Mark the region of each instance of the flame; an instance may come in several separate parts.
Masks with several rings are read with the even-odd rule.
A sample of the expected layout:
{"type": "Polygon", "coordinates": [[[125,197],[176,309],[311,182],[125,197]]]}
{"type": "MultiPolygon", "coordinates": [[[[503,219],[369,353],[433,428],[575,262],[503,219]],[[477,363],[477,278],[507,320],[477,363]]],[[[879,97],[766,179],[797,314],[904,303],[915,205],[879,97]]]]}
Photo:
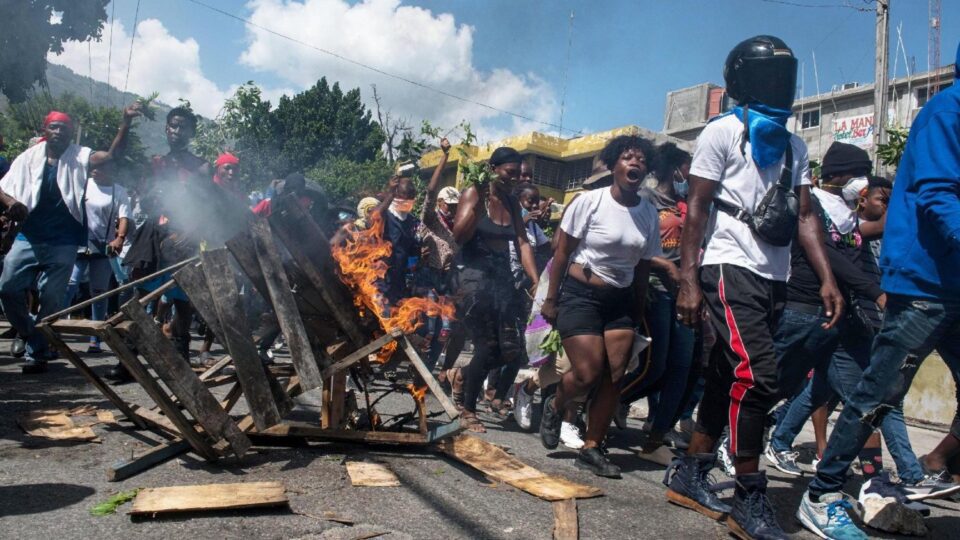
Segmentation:
{"type": "MultiPolygon", "coordinates": [[[[370,214],[368,229],[362,231],[350,225],[346,241],[341,245],[332,245],[331,252],[339,267],[340,280],[353,290],[355,305],[363,316],[373,314],[387,333],[397,329],[406,334],[413,334],[424,324],[424,315],[431,317],[441,316],[452,319],[456,310],[452,301],[445,297],[436,299],[413,297],[400,300],[395,307],[389,308],[376,286],[376,282],[383,279],[388,269],[386,260],[392,252],[392,243],[383,239],[384,220],[380,212],[370,214]]],[[[378,355],[378,362],[386,362],[396,350],[398,344],[394,341],[382,348],[378,355]]]]}
{"type": "Polygon", "coordinates": [[[413,384],[408,384],[406,388],[418,403],[422,403],[426,395],[428,387],[426,386],[418,387],[413,384]]]}

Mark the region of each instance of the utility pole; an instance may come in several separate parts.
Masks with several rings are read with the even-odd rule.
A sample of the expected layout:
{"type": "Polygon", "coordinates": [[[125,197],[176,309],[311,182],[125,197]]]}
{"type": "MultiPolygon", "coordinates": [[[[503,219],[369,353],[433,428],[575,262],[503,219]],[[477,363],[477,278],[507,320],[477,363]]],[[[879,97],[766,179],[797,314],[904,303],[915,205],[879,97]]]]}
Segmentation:
{"type": "Polygon", "coordinates": [[[876,0],[876,36],[874,102],[874,168],[876,174],[881,174],[882,163],[876,153],[879,145],[885,142],[885,128],[887,120],[887,108],[889,76],[888,71],[889,15],[890,0],[876,0]]]}

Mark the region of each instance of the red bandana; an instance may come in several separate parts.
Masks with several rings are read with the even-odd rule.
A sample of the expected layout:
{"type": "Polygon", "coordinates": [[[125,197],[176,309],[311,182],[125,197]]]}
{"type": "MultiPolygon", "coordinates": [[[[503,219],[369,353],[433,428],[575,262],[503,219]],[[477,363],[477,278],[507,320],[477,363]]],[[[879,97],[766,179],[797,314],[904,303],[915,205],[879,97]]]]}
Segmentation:
{"type": "Polygon", "coordinates": [[[72,129],[73,125],[70,116],[64,113],[56,111],[52,111],[45,117],[43,125],[45,129],[49,124],[56,122],[64,123],[65,124],[72,129]]]}

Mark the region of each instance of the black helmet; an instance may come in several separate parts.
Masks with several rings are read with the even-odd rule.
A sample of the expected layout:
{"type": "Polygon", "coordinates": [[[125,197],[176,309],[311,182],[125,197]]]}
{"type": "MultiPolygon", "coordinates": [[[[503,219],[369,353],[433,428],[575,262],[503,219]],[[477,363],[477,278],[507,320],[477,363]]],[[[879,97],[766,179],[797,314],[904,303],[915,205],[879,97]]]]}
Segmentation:
{"type": "Polygon", "coordinates": [[[757,102],[772,107],[783,109],[791,109],[795,96],[798,63],[791,50],[780,38],[767,35],[760,35],[748,39],[735,46],[727,57],[724,68],[724,78],[728,95],[742,105],[757,102]]]}

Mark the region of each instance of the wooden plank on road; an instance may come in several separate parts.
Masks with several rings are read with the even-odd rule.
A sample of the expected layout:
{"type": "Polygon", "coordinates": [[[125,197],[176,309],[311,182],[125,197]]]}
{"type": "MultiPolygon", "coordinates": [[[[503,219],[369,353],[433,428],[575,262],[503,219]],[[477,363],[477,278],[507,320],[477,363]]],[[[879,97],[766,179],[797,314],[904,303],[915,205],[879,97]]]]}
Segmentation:
{"type": "Polygon", "coordinates": [[[53,345],[55,349],[80,371],[82,375],[98,389],[117,409],[141,429],[146,427],[142,420],[135,416],[130,406],[105,382],[62,340],[58,334],[45,323],[43,323],[35,327],[43,332],[49,343],[53,345]]]}
{"type": "Polygon", "coordinates": [[[114,482],[123,480],[164,462],[190,450],[191,446],[186,440],[177,439],[172,441],[168,441],[147,450],[132,458],[119,461],[108,469],[107,476],[108,481],[114,482]]]}
{"type": "Polygon", "coordinates": [[[274,506],[287,506],[288,502],[283,485],[278,482],[248,482],[243,483],[176,486],[144,489],[139,492],[129,513],[133,515],[152,515],[177,512],[204,511],[211,511],[274,506]]]}
{"type": "Polygon", "coordinates": [[[462,434],[456,437],[444,440],[435,446],[439,451],[456,459],[480,471],[490,478],[505,483],[548,501],[554,501],[568,499],[597,497],[603,494],[599,488],[576,483],[557,476],[548,475],[524,463],[507,453],[502,449],[478,437],[462,434]]]}
{"type": "Polygon", "coordinates": [[[578,540],[579,536],[578,516],[576,499],[564,499],[566,500],[554,501],[552,504],[554,512],[554,525],[553,536],[554,540],[578,540]]]}

